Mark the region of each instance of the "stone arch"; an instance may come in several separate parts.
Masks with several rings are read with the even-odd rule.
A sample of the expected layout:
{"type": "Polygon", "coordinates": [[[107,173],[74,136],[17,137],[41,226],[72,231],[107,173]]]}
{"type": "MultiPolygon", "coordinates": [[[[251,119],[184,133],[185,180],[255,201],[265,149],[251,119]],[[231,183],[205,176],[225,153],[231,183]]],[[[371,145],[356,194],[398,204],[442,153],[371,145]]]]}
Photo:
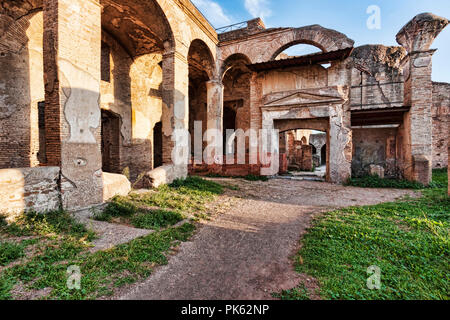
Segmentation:
{"type": "Polygon", "coordinates": [[[246,66],[252,63],[248,56],[242,53],[236,53],[231,55],[222,63],[222,65],[220,71],[221,80],[223,80],[227,72],[233,68],[238,67],[249,70],[246,66]]]}
{"type": "MultiPolygon", "coordinates": [[[[247,65],[251,63],[249,58],[245,55],[240,53],[229,56],[224,62],[221,69],[221,79],[224,89],[223,122],[223,127],[224,141],[226,141],[226,129],[238,129],[246,131],[250,128],[250,88],[251,76],[252,74],[247,65]]],[[[249,142],[247,138],[246,145],[247,149],[249,146],[249,142]]]]}
{"type": "Polygon", "coordinates": [[[319,25],[312,25],[295,29],[291,29],[289,33],[273,42],[273,44],[267,51],[267,55],[265,61],[271,60],[269,61],[275,60],[277,56],[289,47],[299,44],[307,44],[312,45],[320,49],[324,52],[329,52],[353,47],[354,41],[350,39],[345,35],[335,30],[325,28],[319,25]]]}
{"type": "Polygon", "coordinates": [[[206,43],[202,40],[198,39],[194,39],[191,43],[188,54],[188,61],[190,68],[203,69],[209,77],[209,81],[217,78],[217,74],[215,66],[215,60],[210,49],[206,43]]]}
{"type": "Polygon", "coordinates": [[[166,2],[157,0],[144,1],[130,0],[99,0],[102,7],[102,28],[114,37],[126,50],[133,57],[148,53],[159,52],[175,47],[174,29],[166,14],[171,10],[162,5],[166,2]]]}

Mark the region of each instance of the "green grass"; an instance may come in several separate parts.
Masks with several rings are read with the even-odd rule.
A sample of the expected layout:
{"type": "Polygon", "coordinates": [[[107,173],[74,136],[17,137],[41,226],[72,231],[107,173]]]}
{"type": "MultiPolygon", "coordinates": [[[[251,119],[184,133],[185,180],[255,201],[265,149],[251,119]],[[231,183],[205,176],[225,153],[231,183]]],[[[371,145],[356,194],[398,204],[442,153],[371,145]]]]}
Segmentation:
{"type": "MultiPolygon", "coordinates": [[[[446,194],[447,173],[442,170],[434,171],[434,187],[423,190],[423,197],[419,199],[407,199],[402,201],[371,206],[349,208],[330,212],[315,220],[312,226],[302,240],[302,247],[296,260],[296,271],[315,277],[319,281],[321,298],[329,299],[449,299],[450,286],[449,277],[449,256],[450,252],[449,231],[450,198],[446,194]],[[369,290],[366,285],[368,276],[367,268],[374,265],[381,269],[381,290],[369,290]]],[[[282,298],[289,299],[297,296],[295,291],[281,293],[282,298]]]]}
{"type": "Polygon", "coordinates": [[[177,223],[181,221],[188,215],[203,216],[207,209],[206,205],[215,199],[217,195],[222,194],[226,186],[197,177],[187,177],[189,178],[176,180],[172,184],[163,186],[147,193],[133,193],[126,197],[117,196],[112,199],[106,208],[102,212],[96,213],[95,219],[101,221],[113,221],[121,223],[130,224],[138,228],[151,229],[161,229],[177,223]]]}
{"type": "MultiPolygon", "coordinates": [[[[424,185],[418,182],[403,180],[384,178],[380,178],[377,174],[372,176],[367,176],[356,178],[350,178],[346,183],[347,186],[351,186],[367,188],[386,188],[409,189],[413,189],[418,190],[426,188],[424,185]]],[[[432,182],[428,188],[443,188],[447,186],[442,179],[437,179],[432,182]]],[[[445,171],[440,169],[435,171],[437,173],[445,171]]]]}
{"type": "Polygon", "coordinates": [[[29,262],[4,270],[0,276],[0,300],[11,299],[11,290],[20,280],[31,289],[37,290],[47,288],[52,288],[51,295],[42,298],[49,299],[93,299],[103,296],[112,294],[114,288],[133,283],[144,277],[148,277],[155,266],[168,263],[167,256],[171,249],[190,238],[196,228],[191,224],[184,224],[183,226],[154,233],[148,236],[136,239],[126,244],[120,245],[109,250],[92,253],[85,252],[87,246],[79,242],[66,240],[41,243],[39,247],[40,254],[36,256],[29,262]],[[82,274],[80,290],[67,288],[67,268],[74,265],[79,266],[82,274]]]}
{"type": "Polygon", "coordinates": [[[0,266],[4,266],[9,264],[14,261],[24,256],[24,246],[22,245],[6,241],[5,242],[1,241],[0,242],[0,266]]]}
{"type": "Polygon", "coordinates": [[[84,238],[89,241],[93,240],[96,234],[89,230],[82,224],[76,221],[69,213],[59,210],[61,211],[53,211],[42,214],[34,212],[27,212],[22,215],[13,223],[7,224],[3,218],[3,223],[0,223],[0,232],[6,234],[13,236],[30,236],[34,235],[49,236],[55,236],[62,234],[79,239],[84,238]]]}
{"type": "Polygon", "coordinates": [[[156,210],[149,213],[144,213],[136,215],[131,219],[131,222],[134,227],[144,229],[153,229],[158,230],[176,224],[184,219],[183,215],[177,212],[162,210],[156,210]]]}
{"type": "Polygon", "coordinates": [[[295,288],[288,290],[283,291],[280,293],[274,293],[272,297],[277,298],[283,300],[310,300],[309,292],[308,291],[304,284],[300,284],[297,288],[295,288]]]}
{"type": "Polygon", "coordinates": [[[0,220],[0,235],[7,240],[0,243],[1,265],[6,265],[0,274],[0,300],[13,298],[12,289],[20,282],[27,290],[36,291],[51,287],[50,295],[41,298],[46,299],[93,299],[113,293],[115,288],[132,283],[149,276],[155,266],[167,263],[172,248],[189,239],[195,229],[194,225],[186,223],[180,227],[170,227],[183,220],[188,210],[203,210],[206,204],[224,191],[221,185],[195,177],[182,180],[178,180],[169,186],[164,186],[144,196],[135,194],[129,197],[115,197],[103,212],[97,214],[98,219],[107,221],[123,219],[136,227],[157,230],[154,233],[108,250],[94,253],[89,252],[91,242],[96,236],[83,225],[76,222],[68,213],[60,211],[43,214],[27,213],[20,217],[15,223],[7,224],[4,218],[0,220]],[[67,270],[69,266],[79,266],[82,274],[81,290],[70,290],[67,286],[67,270]],[[32,253],[29,257],[25,257],[25,248],[33,244],[32,253]],[[157,204],[164,208],[175,208],[172,210],[148,208],[157,204]],[[6,266],[17,259],[21,259],[17,266],[6,266]],[[18,243],[14,239],[25,236],[29,238],[18,243]]]}

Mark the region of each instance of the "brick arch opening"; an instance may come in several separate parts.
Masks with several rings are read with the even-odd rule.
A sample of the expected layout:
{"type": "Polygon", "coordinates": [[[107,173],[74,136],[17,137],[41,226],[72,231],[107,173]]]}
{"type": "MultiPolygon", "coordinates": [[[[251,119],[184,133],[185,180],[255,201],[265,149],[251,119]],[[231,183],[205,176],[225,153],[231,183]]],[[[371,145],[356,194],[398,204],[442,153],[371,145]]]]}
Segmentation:
{"type": "Polygon", "coordinates": [[[294,43],[289,44],[279,49],[280,53],[276,56],[274,60],[280,60],[301,56],[322,52],[322,49],[313,45],[304,43],[298,43],[294,42],[294,43]]]}
{"type": "MultiPolygon", "coordinates": [[[[250,62],[249,58],[242,54],[234,54],[226,59],[222,67],[221,73],[222,75],[222,81],[224,88],[223,130],[224,138],[224,149],[226,154],[227,129],[234,130],[241,130],[245,132],[250,128],[250,87],[251,73],[247,66],[250,62]]],[[[248,139],[246,141],[246,151],[249,148],[248,139]]]]}
{"type": "Polygon", "coordinates": [[[191,42],[188,54],[189,76],[189,88],[188,92],[189,106],[189,131],[191,135],[191,152],[194,152],[194,145],[195,141],[194,137],[195,133],[195,127],[196,123],[201,123],[202,131],[203,136],[207,128],[207,117],[208,119],[207,104],[208,99],[207,92],[207,82],[216,78],[216,74],[214,66],[214,59],[209,48],[202,40],[197,39],[191,42]]]}
{"type": "Polygon", "coordinates": [[[350,39],[345,35],[335,30],[325,28],[319,25],[313,25],[295,29],[291,29],[288,34],[277,41],[273,41],[273,48],[268,50],[270,55],[267,60],[275,60],[279,55],[281,53],[292,46],[300,44],[306,44],[314,46],[318,48],[323,52],[329,52],[353,47],[354,41],[350,39]]]}
{"type": "Polygon", "coordinates": [[[116,131],[115,136],[120,136],[119,152],[115,152],[118,158],[113,160],[114,164],[110,172],[119,173],[128,171],[130,180],[135,181],[143,174],[163,164],[159,161],[160,147],[154,140],[159,133],[158,123],[165,119],[170,119],[170,116],[163,116],[163,112],[171,112],[163,107],[163,95],[162,84],[165,78],[173,78],[173,67],[163,70],[164,54],[173,51],[175,44],[172,28],[166,15],[167,10],[163,10],[157,0],[142,1],[136,0],[99,0],[102,7],[101,19],[102,35],[101,68],[101,108],[107,110],[120,117],[120,125],[115,121],[114,126],[116,131]]]}
{"type": "Polygon", "coordinates": [[[174,38],[172,30],[168,20],[164,12],[156,0],[143,1],[133,0],[99,0],[102,7],[102,28],[105,30],[120,42],[130,55],[134,57],[154,52],[158,52],[162,53],[165,49],[168,43],[170,47],[174,47],[174,38]]]}

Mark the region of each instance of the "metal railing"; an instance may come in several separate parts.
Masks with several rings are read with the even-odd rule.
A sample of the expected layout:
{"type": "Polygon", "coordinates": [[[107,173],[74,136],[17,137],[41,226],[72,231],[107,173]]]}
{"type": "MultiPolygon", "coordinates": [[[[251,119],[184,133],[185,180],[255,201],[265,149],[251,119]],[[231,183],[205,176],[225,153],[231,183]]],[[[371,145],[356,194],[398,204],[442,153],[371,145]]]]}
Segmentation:
{"type": "Polygon", "coordinates": [[[216,32],[219,34],[228,32],[245,28],[247,28],[248,24],[248,21],[244,21],[246,22],[242,22],[227,26],[216,29],[216,32]]]}

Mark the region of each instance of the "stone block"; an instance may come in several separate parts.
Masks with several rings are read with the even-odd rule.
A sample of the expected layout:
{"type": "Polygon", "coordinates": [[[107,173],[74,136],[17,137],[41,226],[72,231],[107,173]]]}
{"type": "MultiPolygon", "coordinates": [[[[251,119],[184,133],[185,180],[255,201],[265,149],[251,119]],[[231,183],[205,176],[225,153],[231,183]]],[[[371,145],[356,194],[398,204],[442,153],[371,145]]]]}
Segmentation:
{"type": "Polygon", "coordinates": [[[6,215],[8,220],[14,220],[15,217],[25,211],[31,210],[39,212],[45,212],[59,209],[61,204],[58,184],[60,173],[60,167],[39,167],[33,168],[0,169],[0,213],[6,215]]]}
{"type": "Polygon", "coordinates": [[[378,165],[370,165],[370,170],[369,168],[370,175],[374,176],[375,175],[383,179],[385,176],[385,170],[382,166],[378,165]]]}
{"type": "Polygon", "coordinates": [[[127,196],[131,190],[131,184],[127,177],[123,175],[119,174],[115,174],[103,172],[103,201],[107,201],[117,195],[123,196],[127,196]]]}
{"type": "Polygon", "coordinates": [[[146,188],[157,188],[162,185],[172,183],[177,177],[178,179],[177,172],[175,166],[171,165],[165,165],[148,172],[143,178],[143,186],[146,188]]]}

